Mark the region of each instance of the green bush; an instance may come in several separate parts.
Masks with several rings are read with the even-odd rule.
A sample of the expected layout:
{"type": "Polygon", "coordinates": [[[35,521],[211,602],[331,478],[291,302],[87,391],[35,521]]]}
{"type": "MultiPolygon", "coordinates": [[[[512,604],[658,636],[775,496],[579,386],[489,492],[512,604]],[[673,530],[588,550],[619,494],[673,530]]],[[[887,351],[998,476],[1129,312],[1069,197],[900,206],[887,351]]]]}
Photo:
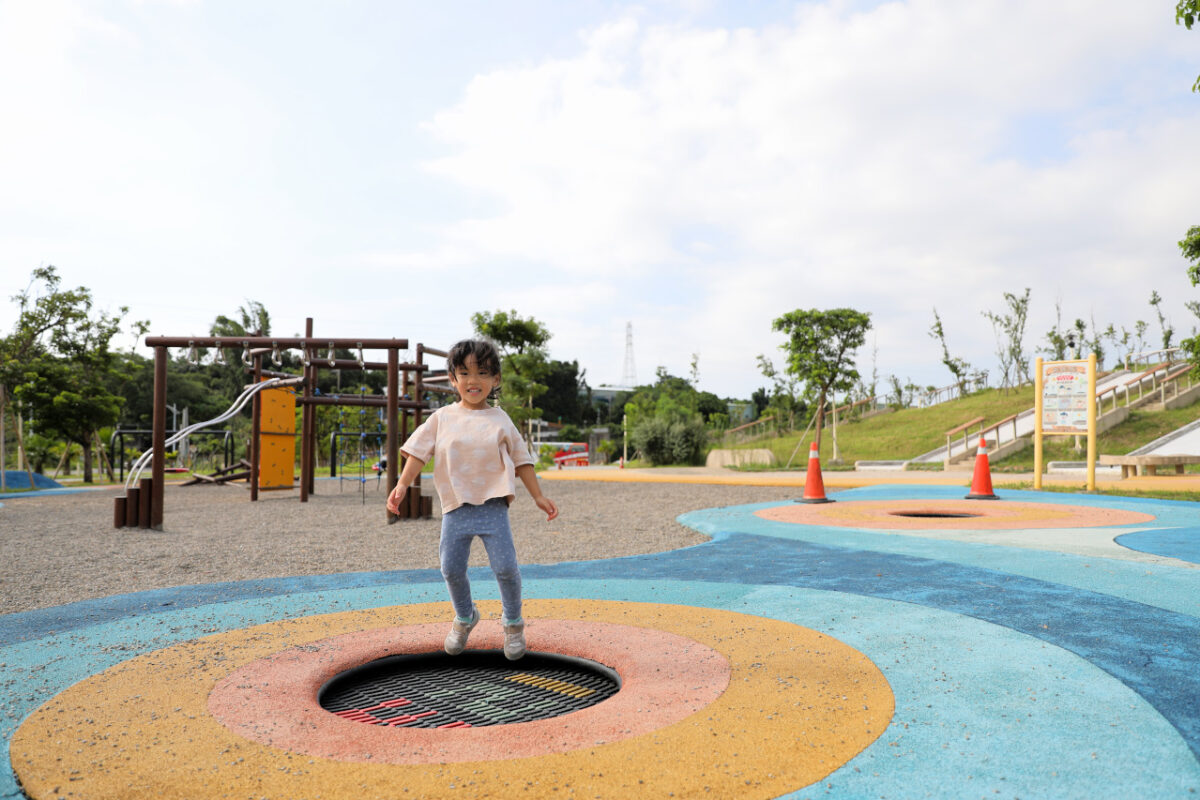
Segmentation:
{"type": "Polygon", "coordinates": [[[665,419],[657,417],[641,421],[631,432],[631,439],[634,446],[648,461],[655,465],[678,464],[696,465],[702,463],[707,434],[703,423],[696,421],[670,423],[665,419]]]}
{"type": "Polygon", "coordinates": [[[559,432],[558,437],[559,441],[570,442],[577,442],[586,441],[586,435],[579,427],[569,424],[564,426],[559,432]]]}

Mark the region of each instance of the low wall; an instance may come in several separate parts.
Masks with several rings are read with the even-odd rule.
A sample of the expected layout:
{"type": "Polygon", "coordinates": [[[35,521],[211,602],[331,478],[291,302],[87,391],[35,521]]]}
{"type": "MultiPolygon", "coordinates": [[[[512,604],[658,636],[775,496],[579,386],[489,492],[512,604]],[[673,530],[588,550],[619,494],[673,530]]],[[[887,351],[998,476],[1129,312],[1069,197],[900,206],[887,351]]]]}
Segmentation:
{"type": "Polygon", "coordinates": [[[706,467],[720,467],[741,466],[754,464],[773,465],[775,461],[773,453],[766,449],[715,449],[709,452],[706,461],[706,467]]]}
{"type": "Polygon", "coordinates": [[[1170,410],[1186,407],[1200,400],[1200,382],[1174,396],[1165,402],[1165,409],[1170,410]]]}

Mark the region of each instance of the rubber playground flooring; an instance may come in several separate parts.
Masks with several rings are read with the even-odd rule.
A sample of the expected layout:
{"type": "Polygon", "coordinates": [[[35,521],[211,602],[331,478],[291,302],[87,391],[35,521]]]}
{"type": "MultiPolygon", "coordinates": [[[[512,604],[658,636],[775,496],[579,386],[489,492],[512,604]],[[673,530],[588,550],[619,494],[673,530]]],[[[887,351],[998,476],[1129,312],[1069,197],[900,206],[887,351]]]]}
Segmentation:
{"type": "MultiPolygon", "coordinates": [[[[319,710],[314,697],[323,682],[345,668],[388,654],[436,651],[446,626],[445,590],[437,570],[364,573],[189,586],[124,595],[0,617],[0,736],[13,768],[0,770],[0,797],[179,798],[551,797],[1022,798],[1196,797],[1200,789],[1200,505],[1185,502],[998,490],[998,501],[966,501],[959,485],[869,484],[831,494],[831,504],[767,503],[693,511],[679,520],[713,539],[689,549],[618,559],[523,567],[530,649],[597,661],[617,669],[623,686],[611,699],[567,716],[509,725],[432,730],[366,725],[319,710]]],[[[495,581],[486,569],[471,572],[485,620],[499,615],[495,581]]],[[[487,620],[472,635],[471,648],[498,648],[500,628],[487,620]]]]}

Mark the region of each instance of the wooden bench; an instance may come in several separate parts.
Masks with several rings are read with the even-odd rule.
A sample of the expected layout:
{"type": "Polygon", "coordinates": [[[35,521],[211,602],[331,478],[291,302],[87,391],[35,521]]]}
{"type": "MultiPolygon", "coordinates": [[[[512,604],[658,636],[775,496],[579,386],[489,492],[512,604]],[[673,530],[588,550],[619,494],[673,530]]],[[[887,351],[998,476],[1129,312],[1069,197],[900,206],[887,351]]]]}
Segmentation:
{"type": "Polygon", "coordinates": [[[1184,474],[1184,466],[1191,464],[1200,464],[1200,456],[1196,455],[1099,455],[1099,461],[1101,465],[1121,467],[1123,479],[1135,475],[1156,475],[1159,467],[1173,466],[1175,474],[1180,475],[1184,474]]]}

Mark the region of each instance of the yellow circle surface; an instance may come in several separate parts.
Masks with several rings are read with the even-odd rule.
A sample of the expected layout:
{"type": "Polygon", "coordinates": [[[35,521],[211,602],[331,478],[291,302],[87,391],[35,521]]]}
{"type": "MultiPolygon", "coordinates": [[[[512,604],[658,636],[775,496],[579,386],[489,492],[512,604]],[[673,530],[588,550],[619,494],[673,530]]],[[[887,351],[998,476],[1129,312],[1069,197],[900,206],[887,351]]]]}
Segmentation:
{"type": "MultiPolygon", "coordinates": [[[[894,697],[881,671],[862,653],[817,631],[776,620],[696,607],[586,600],[526,600],[531,649],[554,651],[553,643],[534,640],[538,619],[606,623],[658,631],[695,641],[728,659],[728,686],[714,701],[661,727],[598,745],[523,757],[438,764],[373,763],[369,758],[349,761],[318,757],[244,738],[214,718],[207,703],[215,687],[243,666],[283,651],[366,630],[444,621],[445,603],[402,606],[284,620],[194,640],[133,658],[68,688],[30,715],[11,740],[11,762],[26,794],[36,800],[53,797],[120,798],[267,798],[468,797],[582,797],[623,798],[643,796],[775,797],[818,781],[840,767],[881,735],[893,717],[894,697]]],[[[500,735],[519,736],[522,724],[491,728],[500,735]]],[[[483,612],[499,611],[498,603],[479,603],[483,612]]],[[[404,728],[387,731],[403,737],[404,728]]]]}

